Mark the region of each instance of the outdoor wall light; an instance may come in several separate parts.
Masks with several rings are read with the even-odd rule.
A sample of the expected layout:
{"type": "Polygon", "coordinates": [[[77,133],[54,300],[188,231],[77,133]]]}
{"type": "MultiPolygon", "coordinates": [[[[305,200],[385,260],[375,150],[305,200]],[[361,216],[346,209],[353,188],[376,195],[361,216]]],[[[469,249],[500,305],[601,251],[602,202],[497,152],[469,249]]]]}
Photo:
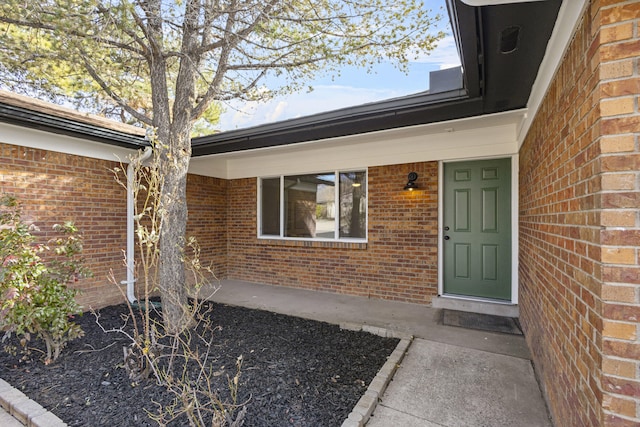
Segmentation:
{"type": "Polygon", "coordinates": [[[415,172],[410,172],[408,175],[408,181],[404,188],[404,190],[412,191],[418,188],[418,185],[414,182],[418,179],[418,174],[415,172]]]}

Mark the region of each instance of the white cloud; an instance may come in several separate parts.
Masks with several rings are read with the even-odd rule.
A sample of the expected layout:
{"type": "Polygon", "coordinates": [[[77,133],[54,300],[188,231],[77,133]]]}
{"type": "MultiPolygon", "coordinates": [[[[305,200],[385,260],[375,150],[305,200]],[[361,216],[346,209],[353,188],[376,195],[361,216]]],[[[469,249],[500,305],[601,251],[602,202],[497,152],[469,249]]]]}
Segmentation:
{"type": "Polygon", "coordinates": [[[441,69],[451,68],[461,65],[454,37],[449,35],[440,40],[436,48],[428,54],[423,55],[416,60],[416,62],[436,64],[441,69]]]}
{"type": "Polygon", "coordinates": [[[287,108],[289,104],[289,102],[280,100],[276,104],[274,109],[269,113],[267,115],[266,119],[270,122],[281,120],[281,117],[287,113],[287,108]]]}

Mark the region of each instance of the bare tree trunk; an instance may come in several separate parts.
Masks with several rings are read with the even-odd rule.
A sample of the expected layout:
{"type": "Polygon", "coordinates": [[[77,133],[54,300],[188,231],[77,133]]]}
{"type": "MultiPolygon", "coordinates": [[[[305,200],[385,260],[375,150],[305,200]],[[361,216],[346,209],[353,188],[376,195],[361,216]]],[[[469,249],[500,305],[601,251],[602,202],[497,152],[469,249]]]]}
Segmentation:
{"type": "Polygon", "coordinates": [[[160,245],[159,284],[162,302],[164,323],[168,333],[176,334],[191,326],[192,316],[188,305],[184,261],[185,240],[188,215],[186,199],[186,182],[190,153],[190,149],[184,151],[184,144],[191,144],[187,133],[187,137],[171,134],[168,146],[164,148],[162,168],[163,184],[161,188],[161,212],[160,245]]]}
{"type": "MultiPolygon", "coordinates": [[[[200,61],[197,51],[198,45],[198,20],[200,3],[196,0],[188,0],[185,9],[180,65],[175,87],[175,97],[171,115],[167,104],[163,105],[167,109],[162,112],[160,121],[156,121],[156,111],[154,111],[154,120],[159,126],[160,148],[162,176],[164,181],[161,190],[161,215],[159,280],[162,302],[164,323],[168,333],[177,334],[190,327],[193,319],[189,305],[184,260],[186,240],[186,228],[188,216],[186,193],[187,174],[191,155],[191,142],[192,114],[195,98],[196,71],[200,61]]],[[[162,62],[164,67],[164,58],[157,59],[162,62]]],[[[161,91],[167,90],[165,85],[161,91]]]]}

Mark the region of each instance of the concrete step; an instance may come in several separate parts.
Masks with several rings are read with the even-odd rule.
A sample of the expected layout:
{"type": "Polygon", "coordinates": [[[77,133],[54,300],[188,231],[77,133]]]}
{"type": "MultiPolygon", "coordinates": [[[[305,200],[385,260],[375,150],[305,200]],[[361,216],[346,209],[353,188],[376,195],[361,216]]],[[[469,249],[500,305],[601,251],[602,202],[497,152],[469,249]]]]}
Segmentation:
{"type": "Polygon", "coordinates": [[[439,296],[432,301],[432,308],[455,310],[500,316],[515,318],[519,317],[519,309],[518,305],[496,300],[473,299],[469,298],[448,296],[439,296]]]}

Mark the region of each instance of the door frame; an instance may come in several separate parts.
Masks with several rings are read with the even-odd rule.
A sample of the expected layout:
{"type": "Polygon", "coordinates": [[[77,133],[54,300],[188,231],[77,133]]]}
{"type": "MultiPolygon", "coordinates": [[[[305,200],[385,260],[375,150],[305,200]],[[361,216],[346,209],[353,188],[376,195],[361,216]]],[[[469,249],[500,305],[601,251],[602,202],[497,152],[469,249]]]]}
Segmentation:
{"type": "Polygon", "coordinates": [[[453,159],[438,162],[438,275],[438,295],[453,298],[474,300],[481,301],[490,301],[498,303],[505,303],[504,301],[495,300],[472,296],[465,296],[445,294],[443,290],[444,284],[444,251],[443,242],[444,232],[443,228],[444,202],[444,164],[465,161],[478,161],[494,159],[511,158],[511,246],[511,260],[512,264],[511,281],[511,301],[505,302],[509,304],[518,304],[519,262],[519,240],[518,205],[519,187],[518,189],[519,158],[518,154],[509,155],[453,159]]]}

